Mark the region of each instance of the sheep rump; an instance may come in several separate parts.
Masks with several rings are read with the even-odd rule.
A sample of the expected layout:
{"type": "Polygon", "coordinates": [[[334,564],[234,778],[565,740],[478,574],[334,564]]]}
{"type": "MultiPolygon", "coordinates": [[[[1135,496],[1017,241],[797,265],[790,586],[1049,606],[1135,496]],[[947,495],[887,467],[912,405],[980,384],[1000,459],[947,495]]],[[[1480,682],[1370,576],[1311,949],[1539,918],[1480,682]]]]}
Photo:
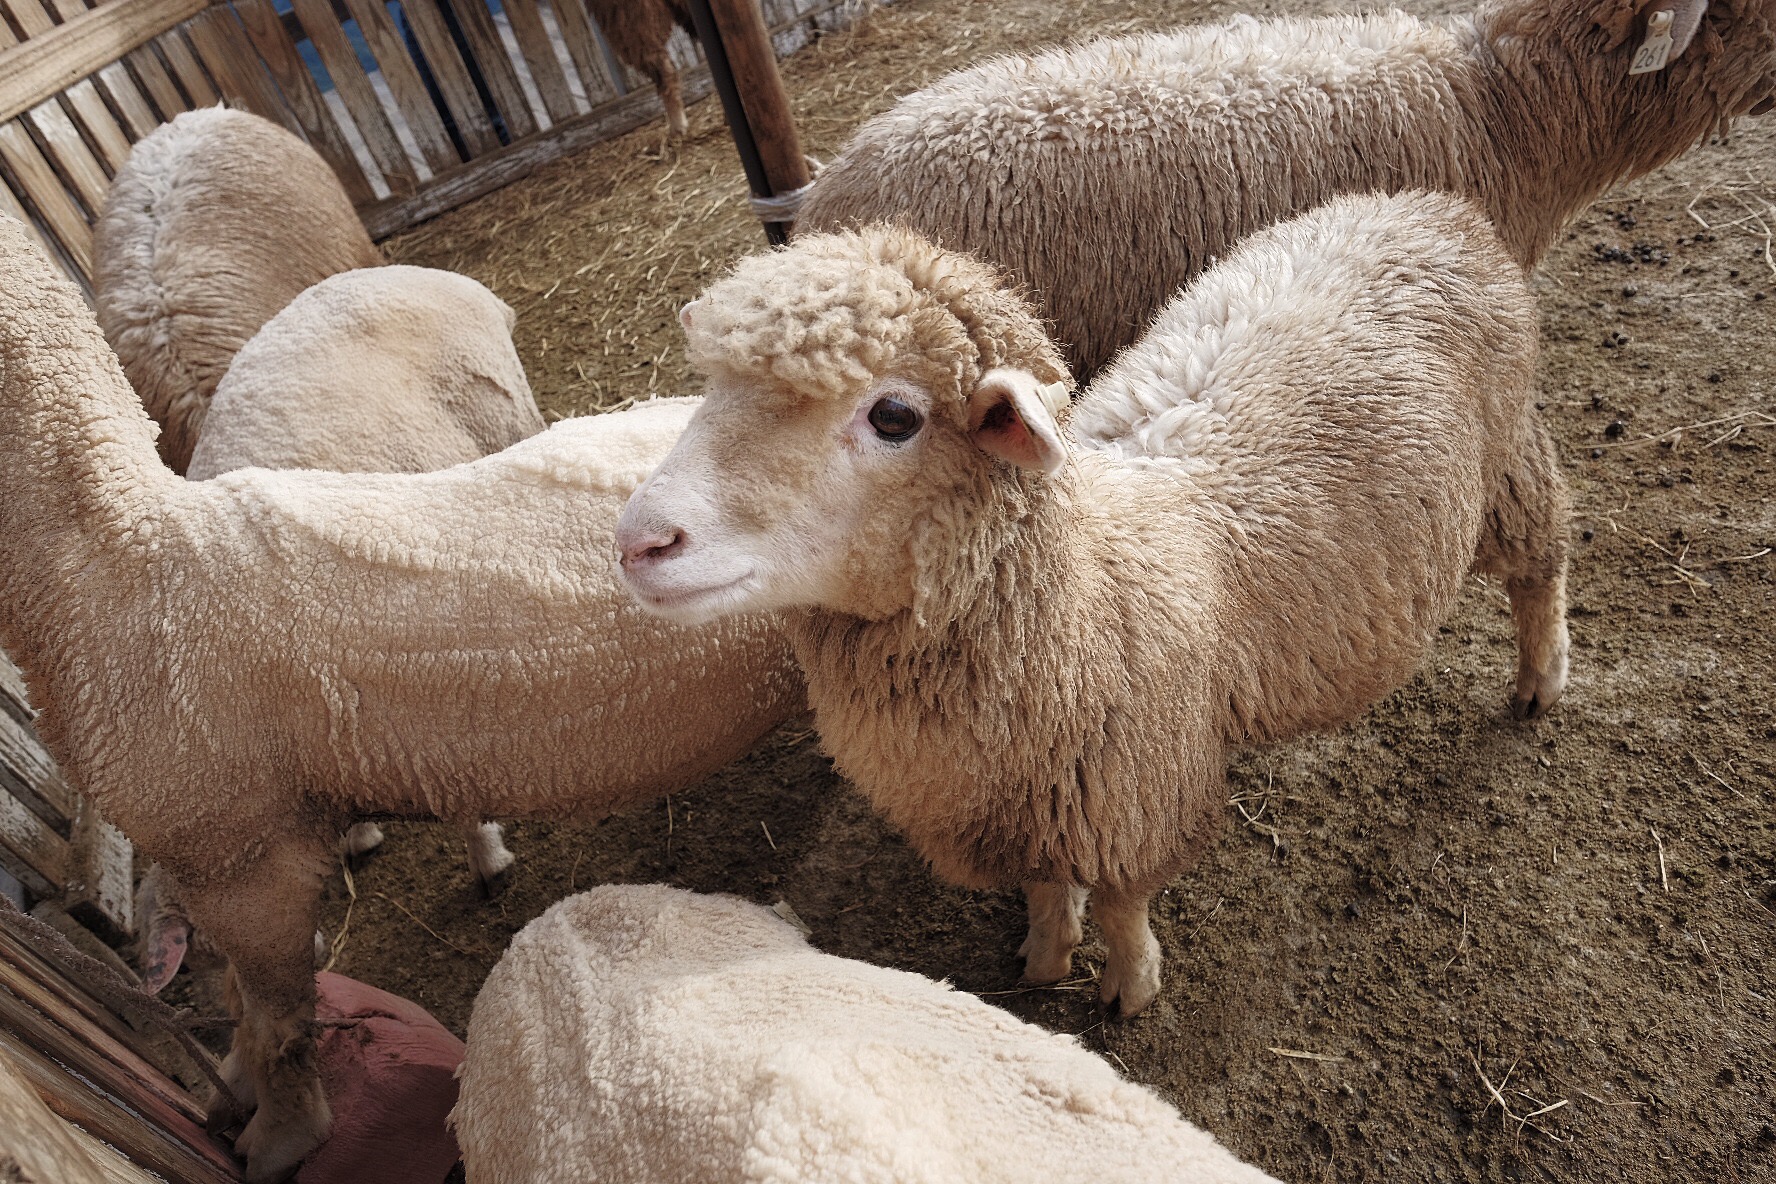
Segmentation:
{"type": "Polygon", "coordinates": [[[184,473],[199,438],[212,395],[239,349],[286,304],[309,286],[340,271],[377,266],[382,260],[330,166],[302,140],[262,117],[221,107],[184,112],[137,143],[112,183],[94,233],[96,311],[100,325],[151,416],[161,425],[160,453],[174,471],[184,473]]]}
{"type": "Polygon", "coordinates": [[[785,920],[759,905],[656,885],[599,888],[555,905],[517,935],[476,999],[454,1121],[472,1184],[572,1184],[589,1179],[621,1184],[880,1182],[884,1184],[1009,1184],[1170,1181],[1176,1184],[1275,1184],[1270,1175],[1240,1162],[1147,1089],[1124,1080],[1070,1037],[1044,1032],[943,983],[821,953],[785,920]]]}

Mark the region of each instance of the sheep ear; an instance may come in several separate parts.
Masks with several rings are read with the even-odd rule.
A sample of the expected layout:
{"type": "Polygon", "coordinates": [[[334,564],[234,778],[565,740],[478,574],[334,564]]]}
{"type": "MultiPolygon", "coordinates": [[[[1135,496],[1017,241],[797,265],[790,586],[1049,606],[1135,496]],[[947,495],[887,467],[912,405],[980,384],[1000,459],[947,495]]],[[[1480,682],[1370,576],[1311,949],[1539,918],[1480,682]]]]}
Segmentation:
{"type": "Polygon", "coordinates": [[[150,923],[149,929],[142,939],[141,950],[142,989],[151,995],[157,994],[170,983],[181,965],[188,948],[191,930],[190,923],[178,918],[158,914],[150,923]]]}
{"type": "Polygon", "coordinates": [[[1000,368],[985,374],[968,402],[969,435],[981,450],[1017,465],[1053,475],[1063,467],[1067,454],[1055,417],[1066,404],[1068,391],[1063,383],[1043,384],[1027,371],[1000,368]]]}
{"type": "Polygon", "coordinates": [[[1619,0],[1609,16],[1598,22],[1610,35],[1609,48],[1613,49],[1634,37],[1639,37],[1629,71],[1630,75],[1658,72],[1683,53],[1697,34],[1708,7],[1708,0],[1619,0]]]}
{"type": "Polygon", "coordinates": [[[692,301],[681,307],[678,318],[683,329],[688,330],[692,328],[692,323],[693,317],[692,310],[696,302],[692,301]]]}

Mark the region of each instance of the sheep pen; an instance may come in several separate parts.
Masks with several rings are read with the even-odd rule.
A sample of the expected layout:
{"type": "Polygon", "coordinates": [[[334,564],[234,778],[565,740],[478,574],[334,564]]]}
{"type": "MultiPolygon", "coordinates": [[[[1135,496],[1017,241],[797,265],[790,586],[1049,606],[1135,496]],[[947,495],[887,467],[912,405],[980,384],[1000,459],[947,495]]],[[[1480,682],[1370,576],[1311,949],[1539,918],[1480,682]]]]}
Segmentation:
{"type": "MultiPolygon", "coordinates": [[[[340,970],[417,1000],[462,1033],[475,991],[515,931],[562,896],[603,882],[655,882],[793,904],[824,951],[941,977],[1101,1053],[1248,1160],[1283,1179],[1662,1181],[1675,1177],[1761,1180],[1776,1152],[1776,1012],[1767,975],[1776,962],[1776,712],[1769,694],[1776,581],[1776,360],[1767,346],[1776,286],[1776,123],[1767,117],[1603,198],[1562,233],[1534,280],[1543,322],[1542,401],[1577,503],[1570,577],[1573,679],[1559,712],[1529,729],[1512,724],[1496,690],[1512,644],[1499,588],[1476,582],[1415,681],[1336,734],[1242,755],[1232,766],[1223,829],[1202,863],[1155,901],[1154,923],[1172,969],[1158,1003],[1133,1023],[1103,1022],[1092,981],[1103,954],[1093,929],[1074,978],[1053,989],[1017,989],[1021,900],[943,887],[831,771],[803,722],[697,789],[590,828],[521,821],[509,830],[520,864],[501,898],[481,901],[447,828],[400,824],[327,906],[340,970]]],[[[716,104],[694,104],[688,141],[669,150],[647,129],[586,151],[386,244],[392,260],[466,271],[518,310],[517,344],[540,403],[551,416],[599,410],[651,392],[682,394],[689,377],[675,315],[738,255],[763,246],[716,104]]],[[[916,87],[991,54],[1256,12],[1307,15],[1354,7],[1321,0],[1193,5],[1107,0],[1085,12],[1054,0],[903,0],[783,63],[808,151],[829,158],[864,119],[916,87]]],[[[1469,5],[1412,0],[1403,6],[1425,16],[1469,5]]]]}

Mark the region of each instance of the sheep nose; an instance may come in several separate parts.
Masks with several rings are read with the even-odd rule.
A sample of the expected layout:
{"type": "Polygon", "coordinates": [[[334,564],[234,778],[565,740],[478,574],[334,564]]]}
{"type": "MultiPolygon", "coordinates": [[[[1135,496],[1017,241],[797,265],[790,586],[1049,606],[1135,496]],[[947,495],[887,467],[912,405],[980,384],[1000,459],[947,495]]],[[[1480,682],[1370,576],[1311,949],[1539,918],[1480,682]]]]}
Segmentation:
{"type": "Polygon", "coordinates": [[[621,554],[621,563],[626,567],[646,565],[666,560],[683,550],[686,540],[685,532],[677,527],[665,530],[653,529],[619,529],[616,541],[621,554]]]}

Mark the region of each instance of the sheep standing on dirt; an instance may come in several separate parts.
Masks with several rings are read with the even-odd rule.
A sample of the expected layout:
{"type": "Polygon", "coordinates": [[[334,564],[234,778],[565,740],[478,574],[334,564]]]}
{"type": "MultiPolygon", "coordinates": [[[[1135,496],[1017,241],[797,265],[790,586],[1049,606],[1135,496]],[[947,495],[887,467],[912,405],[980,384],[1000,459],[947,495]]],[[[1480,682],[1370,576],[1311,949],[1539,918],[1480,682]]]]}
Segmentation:
{"type": "MultiPolygon", "coordinates": [[[[295,298],[240,350],[216,391],[186,476],[197,481],[247,467],[362,472],[426,472],[477,459],[541,432],[545,426],[510,338],[513,311],[478,282],[453,273],[405,265],[356,270],[329,277],[295,298]]],[[[199,936],[164,869],[153,867],[137,889],[143,988],[156,993],[171,980],[199,936]]],[[[488,887],[514,862],[497,823],[462,822],[472,871],[488,887]]],[[[348,854],[361,854],[383,842],[382,829],[369,821],[352,826],[343,842],[348,854]]]]}
{"type": "Polygon", "coordinates": [[[1147,1089],[1124,1080],[1070,1037],[1045,1032],[963,993],[920,976],[823,954],[773,911],[744,901],[657,886],[600,888],[557,904],[519,933],[475,1000],[454,1121],[473,1184],[708,1184],[823,1184],[835,1181],[1126,1184],[1276,1184],[1270,1176],[1241,1162],[1147,1089]]]}
{"type": "Polygon", "coordinates": [[[1674,159],[1730,117],[1767,107],[1776,88],[1776,4],[1771,0],[1495,0],[1470,15],[1435,23],[1400,13],[1252,21],[1095,41],[1030,57],[1003,57],[949,76],[868,122],[817,180],[798,218],[810,232],[888,219],[1001,266],[1030,287],[1079,376],[1087,379],[1141,334],[1157,311],[1183,284],[1251,232],[1345,194],[1423,188],[1466,193],[1489,214],[1512,256],[1527,268],[1536,265],[1563,224],[1610,186],[1674,159]],[[1669,59],[1660,70],[1630,76],[1630,68],[1660,11],[1674,16],[1669,59]]]}
{"type": "Polygon", "coordinates": [[[667,51],[667,44],[675,24],[686,31],[694,42],[698,38],[694,23],[685,0],[587,0],[587,7],[616,56],[625,64],[643,73],[655,86],[666,113],[671,137],[678,138],[686,135],[688,123],[682,96],[680,76],[667,51]]]}
{"type": "Polygon", "coordinates": [[[214,391],[239,349],[297,294],[332,274],[383,263],[331,167],[305,142],[268,120],[240,111],[211,107],[181,114],[137,143],[114,179],[95,231],[95,303],[100,324],[150,414],[161,425],[160,454],[177,473],[186,471],[214,391]]]}
{"type": "Polygon", "coordinates": [[[631,499],[616,532],[629,588],[653,611],[685,623],[771,608],[785,613],[823,742],[839,767],[948,879],[973,888],[1025,885],[1032,924],[1023,950],[1029,982],[1052,983],[1067,974],[1088,889],[1109,950],[1100,996],[1132,1015],[1156,997],[1160,956],[1147,922],[1148,898],[1187,867],[1220,824],[1227,746],[1279,740],[1348,720],[1413,674],[1472,567],[1504,577],[1518,631],[1517,714],[1539,716],[1558,700],[1568,670],[1563,595],[1568,505],[1549,441],[1531,402],[1538,326],[1523,276],[1478,210],[1452,195],[1349,198],[1259,234],[1168,306],[1147,336],[1082,395],[1067,431],[1065,369],[1038,316],[990,269],[898,227],[802,238],[784,251],[747,260],[683,312],[691,361],[710,378],[706,402],[676,447],[631,499]]]}
{"type": "Polygon", "coordinates": [[[625,499],[676,439],[697,403],[674,399],[563,423],[491,457],[430,474],[352,474],[244,469],[195,483],[173,475],[156,455],[153,429],[80,298],[11,219],[0,218],[0,646],[23,667],[45,745],[72,782],[179,884],[191,917],[232,961],[243,1010],[225,1070],[238,1099],[258,1110],[237,1140],[254,1184],[281,1178],[326,1135],[330,1114],[314,1069],[312,943],[320,887],[341,830],[369,814],[435,818],[598,817],[693,783],[743,751],[803,703],[802,687],[777,623],[757,616],[685,630],[644,614],[621,589],[613,564],[615,520],[625,499]]]}

